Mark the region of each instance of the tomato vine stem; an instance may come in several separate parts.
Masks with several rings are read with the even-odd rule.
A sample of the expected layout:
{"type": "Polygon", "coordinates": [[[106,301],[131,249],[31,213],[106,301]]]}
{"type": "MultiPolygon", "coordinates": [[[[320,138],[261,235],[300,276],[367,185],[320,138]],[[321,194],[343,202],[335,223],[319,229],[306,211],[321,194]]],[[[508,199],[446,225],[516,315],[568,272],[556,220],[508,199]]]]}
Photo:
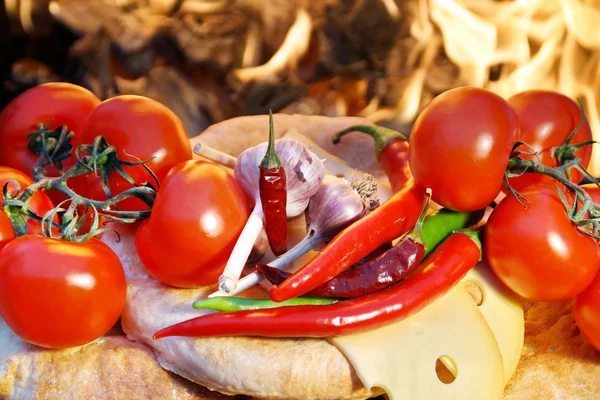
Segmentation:
{"type": "Polygon", "coordinates": [[[4,200],[1,208],[8,215],[17,237],[27,234],[27,219],[34,219],[42,223],[42,230],[45,236],[79,242],[84,241],[109,229],[98,229],[100,216],[112,221],[127,223],[137,222],[149,217],[157,193],[155,188],[151,183],[137,184],[122,167],[140,165],[149,172],[158,188],[158,179],[143,160],[125,161],[119,158],[115,147],[108,144],[102,136],[96,137],[93,144],[79,146],[75,151],[76,163],[58,177],[46,177],[46,166],[56,165],[70,156],[72,149],[70,142],[72,135],[64,125],[55,131],[50,131],[44,126],[40,126],[37,132],[32,133],[30,137],[30,145],[39,151],[40,157],[33,170],[34,183],[21,191],[21,187],[16,180],[9,180],[2,189],[4,200]],[[90,173],[99,174],[107,200],[95,200],[80,195],[68,185],[68,179],[90,173]],[[52,190],[62,192],[68,199],[42,216],[36,214],[27,203],[38,190],[52,190]],[[108,186],[108,179],[110,171],[115,171],[133,186],[117,195],[112,195],[108,186]],[[138,198],[148,206],[148,210],[132,211],[119,210],[118,203],[129,198],[138,198]],[[81,235],[77,234],[89,212],[93,213],[93,222],[89,232],[81,235]],[[59,213],[62,217],[62,225],[55,222],[59,213]],[[78,216],[78,207],[83,207],[85,211],[78,216]]]}
{"type": "MultiPolygon", "coordinates": [[[[515,152],[513,157],[509,160],[504,178],[506,186],[513,195],[527,208],[528,200],[510,186],[509,178],[520,176],[527,172],[540,174],[552,177],[575,195],[575,199],[572,208],[560,187],[555,185],[560,197],[571,220],[581,232],[600,240],[600,204],[594,203],[589,194],[580,186],[572,181],[570,172],[573,167],[578,170],[592,182],[600,187],[600,182],[587,171],[581,164],[581,160],[574,152],[584,146],[595,144],[594,140],[575,144],[570,143],[575,134],[585,120],[585,113],[584,116],[577,126],[560,146],[551,149],[551,153],[557,160],[559,167],[547,167],[538,159],[536,151],[532,154],[520,152],[515,152]],[[522,159],[522,154],[533,158],[535,159],[522,159]]],[[[514,149],[524,143],[515,143],[514,149]]]]}

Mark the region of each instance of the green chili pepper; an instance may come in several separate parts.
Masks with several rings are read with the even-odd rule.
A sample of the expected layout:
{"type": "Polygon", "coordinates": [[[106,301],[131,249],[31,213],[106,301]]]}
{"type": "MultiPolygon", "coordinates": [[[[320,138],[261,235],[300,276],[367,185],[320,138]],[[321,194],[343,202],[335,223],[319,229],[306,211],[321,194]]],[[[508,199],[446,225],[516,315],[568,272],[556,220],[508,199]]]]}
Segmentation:
{"type": "Polygon", "coordinates": [[[467,228],[479,222],[485,213],[485,209],[469,213],[465,212],[458,212],[443,208],[426,217],[423,223],[421,234],[425,250],[424,258],[428,256],[438,245],[455,231],[467,228]]]}
{"type": "Polygon", "coordinates": [[[339,299],[329,298],[307,297],[299,297],[290,299],[283,302],[275,302],[270,300],[256,299],[251,299],[236,297],[221,296],[199,300],[193,303],[194,309],[208,309],[227,312],[234,311],[274,308],[278,307],[287,306],[312,305],[325,305],[335,303],[339,299]]]}

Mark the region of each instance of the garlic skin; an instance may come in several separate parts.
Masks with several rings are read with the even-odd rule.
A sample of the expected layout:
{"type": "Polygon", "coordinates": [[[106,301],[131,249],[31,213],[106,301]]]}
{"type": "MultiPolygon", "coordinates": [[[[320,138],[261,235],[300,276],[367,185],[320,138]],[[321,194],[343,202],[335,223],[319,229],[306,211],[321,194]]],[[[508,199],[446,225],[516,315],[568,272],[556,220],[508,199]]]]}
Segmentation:
{"type": "MultiPolygon", "coordinates": [[[[277,139],[275,143],[275,148],[286,174],[287,184],[287,197],[286,212],[288,219],[300,215],[307,207],[311,198],[318,192],[322,181],[325,176],[325,169],[322,161],[304,145],[292,139],[277,139]]],[[[259,183],[259,165],[266,152],[268,143],[264,142],[254,147],[246,150],[238,156],[234,169],[234,175],[247,193],[253,196],[256,201],[256,208],[260,206],[259,183]]]]}
{"type": "Polygon", "coordinates": [[[306,215],[307,231],[318,232],[319,236],[323,238],[329,238],[335,235],[348,226],[366,215],[369,211],[369,206],[345,180],[331,175],[325,176],[317,193],[311,198],[306,215]]]}

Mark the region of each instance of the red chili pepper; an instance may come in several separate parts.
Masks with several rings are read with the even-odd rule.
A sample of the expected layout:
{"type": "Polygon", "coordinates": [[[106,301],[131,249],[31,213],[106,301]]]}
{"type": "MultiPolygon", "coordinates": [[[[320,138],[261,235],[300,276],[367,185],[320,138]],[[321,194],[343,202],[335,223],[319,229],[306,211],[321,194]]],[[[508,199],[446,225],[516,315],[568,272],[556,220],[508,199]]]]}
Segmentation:
{"type": "Polygon", "coordinates": [[[408,163],[408,142],[405,136],[398,132],[391,129],[374,125],[355,125],[339,132],[333,137],[333,143],[337,144],[344,135],[351,132],[360,132],[370,134],[374,139],[377,156],[390,182],[393,192],[399,191],[413,177],[408,163]]]}
{"type": "Polygon", "coordinates": [[[411,179],[406,186],[369,214],[351,225],[340,233],[315,257],[279,286],[273,286],[270,291],[271,299],[278,302],[302,295],[335,277],[382,244],[393,240],[401,236],[414,227],[421,212],[424,190],[411,179]]]}
{"type": "Polygon", "coordinates": [[[454,287],[479,260],[481,256],[481,245],[477,232],[468,230],[455,232],[449,237],[431,254],[420,268],[403,281],[382,291],[369,295],[328,305],[313,305],[281,307],[269,309],[210,314],[199,317],[162,329],[154,335],[154,339],[170,336],[254,336],[277,337],[325,337],[350,334],[373,329],[404,319],[416,313],[454,287]]]}
{"type": "Polygon", "coordinates": [[[287,201],[287,197],[286,174],[277,155],[274,144],[274,131],[272,114],[270,111],[269,118],[269,144],[265,155],[259,166],[260,175],[259,180],[259,191],[264,217],[265,225],[265,229],[272,252],[277,256],[281,255],[287,251],[287,215],[286,211],[287,201]]]}
{"type": "MultiPolygon", "coordinates": [[[[353,298],[377,292],[394,284],[408,276],[421,262],[424,257],[425,249],[421,233],[425,217],[429,208],[429,193],[421,214],[414,229],[400,240],[395,246],[361,265],[348,269],[337,276],[312,290],[307,292],[307,296],[318,297],[353,298]]],[[[257,264],[255,269],[262,274],[273,284],[281,284],[292,274],[263,264],[257,264]]]]}

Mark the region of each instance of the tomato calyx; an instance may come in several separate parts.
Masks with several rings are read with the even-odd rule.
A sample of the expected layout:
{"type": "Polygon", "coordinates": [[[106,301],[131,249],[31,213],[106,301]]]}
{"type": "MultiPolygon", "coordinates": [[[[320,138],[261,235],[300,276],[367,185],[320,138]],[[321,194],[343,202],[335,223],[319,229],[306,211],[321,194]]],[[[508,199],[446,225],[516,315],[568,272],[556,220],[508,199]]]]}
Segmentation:
{"type": "MultiPolygon", "coordinates": [[[[72,152],[72,146],[71,141],[75,133],[69,130],[66,125],[62,125],[51,131],[50,124],[46,125],[39,123],[37,131],[29,132],[28,139],[27,148],[36,155],[41,155],[40,160],[47,164],[56,166],[60,173],[64,173],[62,162],[70,157],[72,152]]],[[[39,163],[34,168],[33,175],[34,181],[37,181],[36,176],[40,178],[44,170],[40,170],[39,163]]]]}
{"type": "Polygon", "coordinates": [[[37,143],[42,148],[41,155],[34,169],[34,183],[23,190],[16,180],[9,180],[2,189],[4,197],[2,208],[9,218],[17,237],[25,235],[27,228],[26,220],[33,219],[41,222],[43,234],[48,237],[75,242],[84,242],[108,229],[98,229],[100,216],[112,221],[127,223],[138,222],[149,217],[157,194],[158,180],[153,172],[144,164],[148,161],[124,161],[119,158],[115,147],[110,145],[102,136],[96,137],[92,145],[81,145],[75,151],[76,163],[59,177],[46,177],[46,167],[59,162],[54,156],[59,153],[58,159],[70,157],[69,142],[69,134],[65,127],[60,127],[59,137],[53,136],[40,138],[37,143]],[[102,201],[88,198],[80,195],[69,186],[68,179],[89,173],[93,173],[100,176],[107,199],[102,201]],[[63,193],[68,198],[42,216],[36,214],[28,204],[32,197],[38,190],[54,190],[63,193]],[[108,176],[111,171],[117,172],[133,186],[113,197],[108,186],[108,176]],[[148,182],[138,185],[122,167],[142,165],[155,180],[155,185],[148,182]],[[135,211],[119,211],[119,202],[132,197],[140,199],[149,207],[145,210],[135,211]],[[86,234],[77,233],[90,213],[94,216],[92,226],[86,234]],[[62,224],[55,223],[56,217],[61,214],[62,224]],[[81,208],[85,209],[80,216],[77,210],[81,208]],[[65,145],[65,149],[60,148],[65,145]]]}
{"type": "Polygon", "coordinates": [[[573,168],[579,171],[587,178],[600,187],[600,182],[594,177],[582,166],[582,160],[574,153],[583,147],[595,144],[593,140],[575,144],[570,143],[586,119],[582,106],[582,119],[561,145],[551,149],[551,154],[557,161],[557,167],[550,167],[543,164],[538,156],[538,152],[534,151],[526,142],[516,142],[513,147],[513,156],[509,160],[504,176],[506,187],[526,209],[529,201],[509,184],[509,178],[518,177],[527,172],[540,174],[552,177],[563,186],[554,185],[570,219],[579,231],[600,241],[600,204],[595,203],[586,191],[571,179],[571,172],[573,168]],[[572,193],[575,198],[571,207],[565,195],[565,190],[572,193]],[[520,145],[532,150],[530,152],[517,150],[520,145]]]}
{"type": "Polygon", "coordinates": [[[570,144],[576,134],[582,127],[586,121],[586,117],[583,106],[583,105],[579,99],[579,104],[581,111],[582,117],[577,125],[561,145],[550,149],[550,155],[556,158],[559,166],[571,164],[565,171],[567,176],[570,181],[572,180],[571,173],[571,166],[576,169],[589,179],[594,180],[594,177],[591,176],[582,165],[581,160],[575,153],[575,152],[584,147],[593,145],[597,141],[591,140],[575,144],[570,144]]]}

